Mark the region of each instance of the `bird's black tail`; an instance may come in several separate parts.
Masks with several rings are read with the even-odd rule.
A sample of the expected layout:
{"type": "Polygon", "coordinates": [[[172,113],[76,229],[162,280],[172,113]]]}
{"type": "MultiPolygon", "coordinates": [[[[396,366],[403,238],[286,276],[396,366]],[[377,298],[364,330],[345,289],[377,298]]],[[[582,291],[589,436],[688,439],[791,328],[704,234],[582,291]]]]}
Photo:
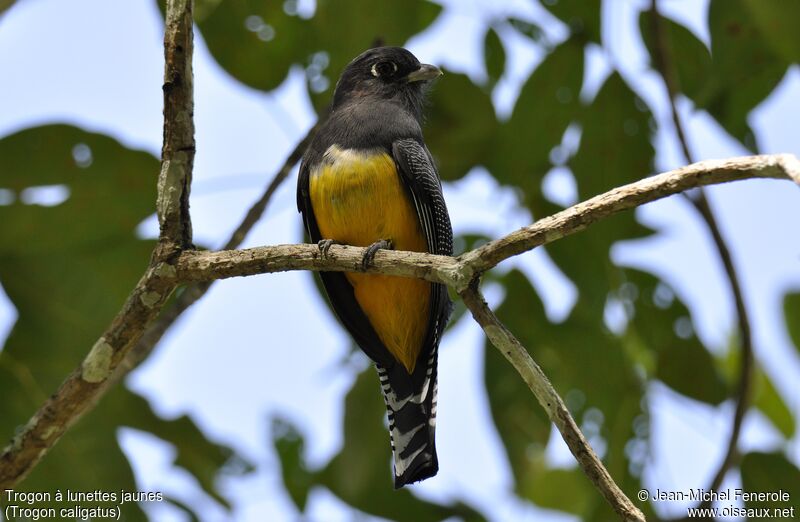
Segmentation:
{"type": "Polygon", "coordinates": [[[376,365],[388,413],[388,420],[394,463],[394,488],[398,488],[434,476],[438,471],[438,461],[434,441],[436,414],[437,386],[437,347],[434,347],[426,363],[422,378],[412,380],[403,366],[398,364],[388,371],[380,365],[376,365]],[[412,381],[417,381],[416,387],[412,381]]]}

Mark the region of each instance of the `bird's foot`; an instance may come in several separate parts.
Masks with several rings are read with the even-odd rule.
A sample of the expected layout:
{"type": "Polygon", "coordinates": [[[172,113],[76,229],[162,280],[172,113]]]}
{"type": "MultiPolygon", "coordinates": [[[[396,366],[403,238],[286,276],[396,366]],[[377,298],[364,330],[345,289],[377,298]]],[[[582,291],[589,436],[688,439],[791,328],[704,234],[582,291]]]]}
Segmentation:
{"type": "Polygon", "coordinates": [[[365,272],[372,264],[376,253],[382,249],[387,249],[391,250],[394,248],[391,239],[382,239],[368,246],[362,258],[361,267],[365,272]]]}
{"type": "Polygon", "coordinates": [[[328,258],[328,252],[331,246],[335,244],[341,244],[337,241],[332,239],[321,239],[317,244],[323,258],[328,258]]]}

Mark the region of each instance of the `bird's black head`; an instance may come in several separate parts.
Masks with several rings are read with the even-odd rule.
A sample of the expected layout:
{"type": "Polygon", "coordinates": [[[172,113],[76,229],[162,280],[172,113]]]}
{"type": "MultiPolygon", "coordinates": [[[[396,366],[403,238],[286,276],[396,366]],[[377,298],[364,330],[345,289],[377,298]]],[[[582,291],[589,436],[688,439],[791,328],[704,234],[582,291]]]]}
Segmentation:
{"type": "Polygon", "coordinates": [[[352,102],[379,100],[391,100],[401,103],[419,120],[421,116],[426,87],[429,82],[442,74],[436,66],[421,64],[415,56],[402,47],[378,47],[366,51],[350,62],[343,72],[336,86],[333,102],[333,110],[352,102]]]}

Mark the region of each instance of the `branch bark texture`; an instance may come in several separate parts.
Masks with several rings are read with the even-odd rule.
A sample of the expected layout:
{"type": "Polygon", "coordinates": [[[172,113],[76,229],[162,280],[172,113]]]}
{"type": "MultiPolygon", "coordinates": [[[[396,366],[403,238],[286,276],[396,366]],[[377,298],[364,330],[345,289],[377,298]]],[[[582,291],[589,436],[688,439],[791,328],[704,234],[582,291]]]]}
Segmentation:
{"type": "MultiPolygon", "coordinates": [[[[755,178],[791,179],[800,184],[800,160],[790,154],[776,154],[700,162],[619,187],[568,208],[464,254],[458,258],[413,252],[380,250],[375,256],[374,263],[366,272],[424,279],[449,285],[459,292],[464,291],[474,279],[504,260],[583,230],[592,224],[619,212],[699,186],[755,178]]],[[[278,245],[239,250],[226,250],[214,252],[188,251],[181,254],[176,261],[176,278],[181,282],[211,281],[215,279],[296,270],[333,271],[361,271],[360,261],[365,249],[359,247],[332,245],[327,257],[323,257],[315,245],[278,245]]]]}
{"type": "Polygon", "coordinates": [[[169,248],[174,252],[191,246],[192,230],[189,212],[189,198],[195,149],[193,113],[194,109],[192,60],[193,48],[193,0],[167,0],[164,45],[165,55],[165,66],[163,90],[164,102],[164,119],[161,169],[158,182],[157,212],[160,228],[160,246],[154,251],[154,257],[163,256],[169,248]]]}
{"type": "Polygon", "coordinates": [[[476,281],[460,294],[473,317],[483,330],[490,341],[516,369],[560,433],[562,437],[584,472],[619,516],[621,520],[643,522],[645,518],[641,511],[636,508],[614,481],[574,421],[565,404],[541,369],[532,358],[527,350],[518,340],[498,319],[488,306],[479,291],[476,281]]]}
{"type": "Polygon", "coordinates": [[[145,328],[157,315],[176,286],[174,259],[181,246],[191,243],[191,224],[188,211],[188,190],[194,153],[191,65],[192,49],[192,0],[169,0],[167,4],[165,43],[166,64],[164,90],[165,99],[164,144],[158,187],[157,211],[161,225],[160,238],[145,272],[111,323],[91,348],[80,366],[71,372],[62,384],[19,431],[0,455],[0,490],[12,487],[24,478],[75,422],[95,404],[107,387],[109,378],[130,349],[137,342],[145,328]]]}

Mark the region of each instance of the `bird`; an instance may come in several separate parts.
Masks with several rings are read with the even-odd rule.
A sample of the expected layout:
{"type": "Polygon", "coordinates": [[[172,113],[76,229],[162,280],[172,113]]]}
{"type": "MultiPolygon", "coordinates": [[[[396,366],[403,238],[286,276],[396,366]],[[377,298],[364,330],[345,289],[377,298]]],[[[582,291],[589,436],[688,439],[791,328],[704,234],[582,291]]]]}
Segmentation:
{"type": "MultiPolygon", "coordinates": [[[[310,240],[317,242],[324,257],[333,243],[366,247],[361,269],[369,267],[380,248],[453,255],[452,228],[436,166],[422,135],[423,111],[430,84],[443,73],[435,66],[421,63],[412,53],[401,47],[382,46],[370,49],[355,57],[343,70],[335,87],[328,116],[316,132],[302,158],[298,177],[297,204],[310,240]]],[[[445,285],[417,279],[353,272],[320,272],[321,280],[333,311],[357,344],[374,363],[387,410],[395,489],[435,476],[439,468],[435,444],[438,346],[453,307],[445,285]]]]}

